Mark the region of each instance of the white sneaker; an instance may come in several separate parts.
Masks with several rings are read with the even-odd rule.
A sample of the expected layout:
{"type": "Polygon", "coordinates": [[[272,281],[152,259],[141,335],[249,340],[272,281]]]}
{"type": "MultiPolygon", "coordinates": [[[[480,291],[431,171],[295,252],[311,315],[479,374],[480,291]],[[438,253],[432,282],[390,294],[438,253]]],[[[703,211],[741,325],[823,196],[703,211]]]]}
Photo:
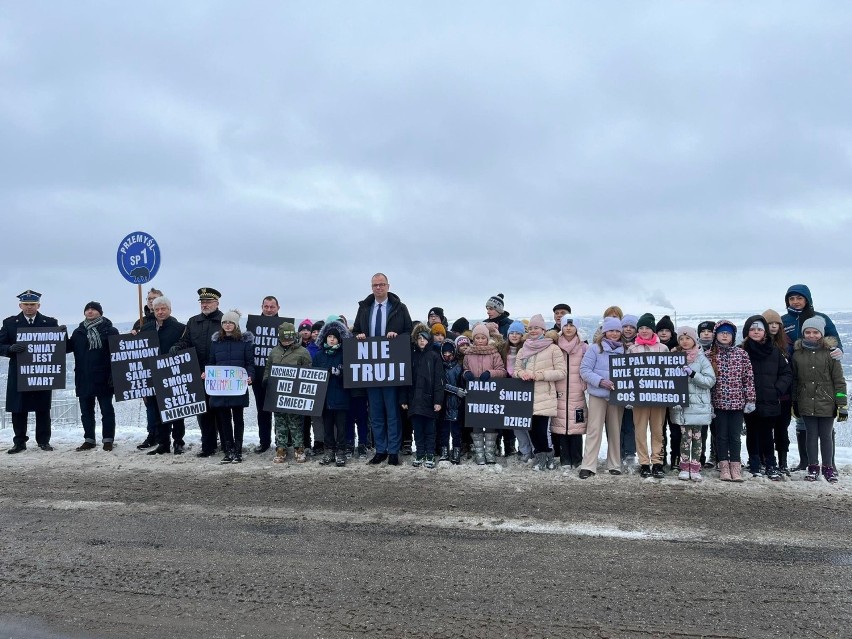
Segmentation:
{"type": "Polygon", "coordinates": [[[681,470],[679,473],[678,478],[679,480],[683,480],[688,481],[690,478],[690,474],[689,470],[681,470]]]}
{"type": "Polygon", "coordinates": [[[700,472],[692,472],[690,479],[695,482],[699,482],[703,480],[703,478],[700,472]]]}

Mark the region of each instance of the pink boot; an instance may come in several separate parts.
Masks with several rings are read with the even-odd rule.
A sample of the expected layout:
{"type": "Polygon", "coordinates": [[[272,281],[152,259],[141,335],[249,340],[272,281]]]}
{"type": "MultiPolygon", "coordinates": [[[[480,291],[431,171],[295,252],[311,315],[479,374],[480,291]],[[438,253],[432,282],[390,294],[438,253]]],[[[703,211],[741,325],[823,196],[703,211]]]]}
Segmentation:
{"type": "Polygon", "coordinates": [[[744,481],[742,477],[741,470],[741,462],[730,462],[730,467],[731,481],[735,482],[740,483],[744,481]]]}
{"type": "Polygon", "coordinates": [[[700,462],[694,461],[690,463],[690,479],[695,482],[699,482],[703,480],[701,473],[701,466],[700,462]]]}
{"type": "Polygon", "coordinates": [[[726,461],[719,461],[720,471],[720,479],[723,481],[732,481],[732,478],[730,466],[730,462],[726,460],[726,461]]]}

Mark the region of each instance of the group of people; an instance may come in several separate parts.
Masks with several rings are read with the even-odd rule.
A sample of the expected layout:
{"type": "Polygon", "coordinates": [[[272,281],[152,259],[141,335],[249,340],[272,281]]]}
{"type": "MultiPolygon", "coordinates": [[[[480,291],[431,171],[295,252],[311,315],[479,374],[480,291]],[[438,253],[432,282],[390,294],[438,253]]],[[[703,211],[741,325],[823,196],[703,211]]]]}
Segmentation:
{"type": "MultiPolygon", "coordinates": [[[[511,319],[501,293],[486,299],[486,319],[472,326],[462,317],[450,326],[441,306],[430,309],[424,322],[413,322],[405,304],[391,291],[387,276],[379,272],[371,278],[371,293],[360,302],[351,325],[344,315],[332,315],[323,321],[281,322],[277,330],[278,344],[269,352],[263,371],[256,367],[253,333],[241,331],[239,311],[219,311],[220,292],[212,288],[198,289],[200,312],[183,324],[171,316],[171,301],[155,288],[149,291],[144,316],[133,326],[133,333],[157,332],[161,356],[194,347],[200,364],[244,367],[256,402],[259,443],[253,452],[263,454],[274,446],[273,463],[286,462],[290,446],[297,464],[316,454],[324,465],[344,466],[351,457],[366,459],[369,448],[375,450],[368,464],[400,465],[402,456],[411,455],[414,467],[434,468],[438,462],[494,464],[502,453],[541,472],[560,468],[585,480],[597,474],[604,434],[607,441],[605,471],[620,476],[626,463],[638,462],[641,477],[665,478],[667,466],[683,480],[701,481],[703,469],[716,468],[722,481],[743,481],[743,470],[777,481],[791,472],[787,462],[789,421],[795,416],[800,469],[808,480],[838,481],[834,458],[834,424],[847,418],[846,386],[841,367],[842,346],[831,318],[815,311],[807,286],[791,285],[785,296],[785,314],[769,309],[746,320],[737,345],[737,327],[727,319],[675,327],[668,316],[624,314],[616,305],[605,310],[596,334],[585,340],[575,324],[570,304],[555,304],[551,324],[540,314],[523,321],[511,319]],[[681,371],[688,381],[688,403],[682,406],[618,405],[609,360],[618,354],[683,352],[686,362],[681,371]],[[343,382],[342,340],[402,336],[412,341],[412,385],[347,389],[343,382]],[[530,383],[534,411],[529,428],[490,430],[465,428],[465,401],[468,383],[510,376],[530,383]],[[321,419],[263,409],[272,366],[320,367],[329,371],[329,384],[321,419]],[[746,431],[747,461],[743,464],[740,451],[743,427],[746,431]]],[[[68,335],[68,350],[75,355],[75,382],[85,435],[78,452],[95,448],[95,404],[101,405],[103,449],[111,451],[115,432],[108,337],[119,333],[95,301],[84,307],[84,320],[68,335]]],[[[10,358],[6,403],[15,427],[12,454],[26,450],[28,412],[36,413],[36,443],[50,451],[50,391],[22,392],[17,388],[16,358],[25,348],[15,337],[25,325],[66,328],[40,313],[40,293],[29,290],[18,296],[21,313],[4,320],[0,335],[0,354],[10,358]]],[[[241,462],[248,392],[235,396],[206,396],[207,411],[197,417],[201,436],[200,458],[223,452],[222,463],[241,462]]],[[[154,397],[145,398],[149,436],[137,447],[151,454],[185,453],[184,419],[163,423],[154,397]]],[[[261,315],[277,318],[281,307],[273,295],[261,302],[261,315]]]]}

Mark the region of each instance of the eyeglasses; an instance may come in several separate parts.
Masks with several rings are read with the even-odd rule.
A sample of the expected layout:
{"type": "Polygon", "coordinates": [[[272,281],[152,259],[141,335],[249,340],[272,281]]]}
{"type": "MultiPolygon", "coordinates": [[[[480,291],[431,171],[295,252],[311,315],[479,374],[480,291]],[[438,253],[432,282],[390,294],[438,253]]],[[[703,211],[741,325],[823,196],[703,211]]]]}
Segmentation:
{"type": "Polygon", "coordinates": [[[372,287],[375,288],[383,288],[388,286],[388,284],[386,283],[381,283],[377,284],[372,284],[372,287]]]}

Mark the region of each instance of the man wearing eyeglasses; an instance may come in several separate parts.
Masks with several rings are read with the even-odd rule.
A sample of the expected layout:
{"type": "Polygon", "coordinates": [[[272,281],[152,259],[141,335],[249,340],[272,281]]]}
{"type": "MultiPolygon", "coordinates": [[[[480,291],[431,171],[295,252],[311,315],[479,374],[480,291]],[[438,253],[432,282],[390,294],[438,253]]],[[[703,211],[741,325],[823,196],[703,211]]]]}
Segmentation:
{"type": "MultiPolygon", "coordinates": [[[[357,339],[381,336],[394,339],[398,335],[410,335],[412,328],[412,322],[408,309],[395,294],[390,293],[388,277],[382,273],[376,273],[371,280],[372,293],[360,302],[353,326],[353,332],[357,339]]],[[[401,442],[401,433],[397,387],[367,388],[369,408],[369,419],[375,443],[376,454],[368,463],[377,464],[387,460],[389,465],[398,465],[401,442]]]]}

